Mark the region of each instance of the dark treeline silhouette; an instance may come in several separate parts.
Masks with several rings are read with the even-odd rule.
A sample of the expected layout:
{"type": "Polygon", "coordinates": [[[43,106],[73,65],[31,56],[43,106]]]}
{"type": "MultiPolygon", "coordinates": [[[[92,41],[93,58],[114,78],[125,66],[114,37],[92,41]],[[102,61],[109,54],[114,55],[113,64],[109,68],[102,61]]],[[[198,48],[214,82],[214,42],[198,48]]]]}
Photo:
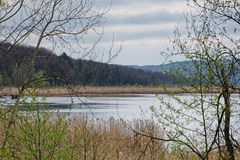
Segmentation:
{"type": "MultiPolygon", "coordinates": [[[[103,63],[86,60],[78,59],[74,59],[70,57],[65,53],[62,53],[62,55],[58,56],[49,50],[44,48],[40,48],[35,65],[34,64],[33,72],[32,76],[41,75],[46,77],[49,79],[47,81],[49,86],[62,86],[67,84],[74,85],[97,85],[101,86],[110,85],[150,85],[171,84],[175,82],[177,79],[170,75],[162,73],[155,73],[144,71],[140,69],[135,69],[124,66],[103,63]]],[[[24,81],[24,77],[29,65],[31,62],[30,56],[33,52],[34,48],[30,46],[16,46],[8,52],[5,57],[5,52],[11,44],[5,43],[0,46],[0,72],[1,76],[4,81],[8,86],[13,85],[21,85],[24,81]]]]}

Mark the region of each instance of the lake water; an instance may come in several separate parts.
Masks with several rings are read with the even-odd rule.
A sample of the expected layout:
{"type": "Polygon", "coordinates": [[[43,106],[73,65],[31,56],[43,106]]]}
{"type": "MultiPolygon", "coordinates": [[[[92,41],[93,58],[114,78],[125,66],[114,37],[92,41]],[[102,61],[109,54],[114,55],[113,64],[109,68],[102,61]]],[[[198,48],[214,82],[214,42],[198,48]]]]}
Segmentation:
{"type": "MultiPolygon", "coordinates": [[[[37,97],[34,103],[38,102],[47,104],[46,110],[55,114],[62,114],[68,117],[82,116],[83,115],[89,118],[107,120],[112,117],[116,119],[130,120],[139,119],[151,119],[168,127],[163,129],[166,131],[176,130],[180,126],[190,135],[188,136],[201,134],[203,129],[202,126],[203,118],[199,101],[200,95],[198,94],[178,94],[173,97],[166,94],[155,95],[151,94],[135,94],[131,95],[102,96],[82,97],[49,97],[45,98],[41,97],[37,97]],[[155,106],[156,113],[160,116],[153,113],[150,108],[151,106],[155,106]],[[163,117],[168,116],[165,118],[161,118],[157,119],[156,117],[163,117]],[[168,107],[173,107],[170,111],[168,107]],[[164,116],[160,115],[164,113],[164,116]]],[[[212,103],[209,108],[209,102],[214,102],[216,99],[216,95],[208,94],[203,98],[206,102],[204,105],[204,114],[209,131],[215,130],[217,122],[217,108],[212,103]]],[[[231,128],[236,132],[233,133],[239,137],[240,133],[240,108],[239,95],[235,94],[231,98],[234,103],[232,109],[233,109],[232,114],[231,128]]],[[[24,101],[28,103],[31,102],[31,98],[25,96],[24,101]]],[[[15,103],[10,100],[6,100],[5,103],[15,103]]],[[[25,110],[24,107],[21,109],[25,110]]]]}
{"type": "MultiPolygon", "coordinates": [[[[69,116],[69,117],[83,115],[87,116],[90,118],[97,118],[107,120],[112,117],[116,119],[130,120],[139,119],[152,119],[157,120],[154,115],[150,108],[151,106],[155,106],[157,114],[163,113],[169,116],[171,122],[171,119],[174,119],[186,126],[192,129],[196,129],[201,125],[202,119],[201,110],[199,102],[200,94],[178,94],[173,97],[166,94],[155,95],[151,94],[133,94],[131,95],[101,96],[83,97],[46,97],[48,98],[37,97],[36,101],[40,102],[44,102],[49,104],[48,111],[69,116]],[[170,104],[177,112],[181,112],[181,114],[176,114],[172,111],[167,110],[167,106],[170,104]],[[191,105],[190,107],[187,105],[191,105]]],[[[210,94],[206,94],[204,100],[207,102],[204,104],[205,118],[208,119],[209,125],[215,128],[215,124],[217,124],[217,115],[213,115],[218,112],[216,110],[217,108],[213,106],[209,107],[209,103],[207,101],[213,102],[217,95],[210,94]]],[[[232,102],[234,102],[233,110],[232,115],[233,113],[232,126],[240,129],[240,122],[239,95],[233,93],[232,98],[232,102]]],[[[32,100],[26,97],[26,101],[30,102],[32,100]]],[[[166,120],[162,118],[160,121],[166,120]]]]}
{"type": "MultiPolygon", "coordinates": [[[[103,119],[108,119],[111,117],[119,119],[120,118],[127,120],[137,119],[142,118],[151,118],[152,114],[150,110],[151,105],[157,106],[161,104],[157,96],[152,94],[151,95],[141,94],[135,94],[133,95],[126,95],[108,96],[84,97],[49,97],[45,98],[39,97],[37,99],[38,102],[44,102],[50,105],[49,111],[52,112],[73,116],[83,114],[91,117],[103,119]]],[[[32,101],[28,98],[25,99],[28,102],[32,101]]]]}
{"type": "MultiPolygon", "coordinates": [[[[83,114],[91,117],[103,119],[108,119],[111,117],[119,119],[120,118],[127,120],[138,119],[142,118],[147,119],[154,117],[152,112],[150,109],[151,106],[155,106],[156,108],[160,109],[164,108],[161,99],[163,99],[165,103],[169,103],[177,109],[182,105],[178,102],[177,102],[175,98],[178,98],[189,103],[195,99],[200,96],[196,94],[179,94],[174,98],[166,94],[155,95],[151,94],[122,94],[124,95],[107,96],[101,95],[103,96],[81,97],[46,97],[48,98],[38,97],[36,98],[36,102],[49,104],[45,109],[51,112],[72,116],[83,114]]],[[[238,103],[239,103],[239,95],[232,95],[232,99],[238,103]]],[[[237,109],[233,113],[240,117],[239,110],[238,108],[239,104],[237,104],[237,109]]],[[[192,110],[186,109],[185,113],[192,115],[194,114],[192,110]]],[[[31,98],[25,97],[23,101],[31,102],[31,98]]],[[[214,95],[207,95],[207,99],[214,98],[214,95]]],[[[164,110],[160,110],[160,112],[165,112],[164,110]]],[[[7,103],[11,103],[9,100],[7,103]]],[[[200,117],[197,114],[196,117],[200,117]]],[[[192,105],[198,105],[197,103],[195,104],[192,105]]],[[[206,110],[210,112],[210,110],[206,110]]]]}

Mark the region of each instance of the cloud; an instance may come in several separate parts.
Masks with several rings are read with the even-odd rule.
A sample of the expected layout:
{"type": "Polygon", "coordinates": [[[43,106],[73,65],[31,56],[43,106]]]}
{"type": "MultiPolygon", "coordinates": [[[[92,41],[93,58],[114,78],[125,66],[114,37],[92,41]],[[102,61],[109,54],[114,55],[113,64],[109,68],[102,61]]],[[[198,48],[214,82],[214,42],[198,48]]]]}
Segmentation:
{"type": "Polygon", "coordinates": [[[170,47],[169,39],[173,36],[174,32],[174,28],[177,26],[181,28],[185,27],[185,23],[184,12],[188,12],[188,7],[185,0],[101,0],[97,2],[103,7],[101,8],[106,8],[111,5],[109,12],[106,15],[106,22],[104,26],[104,36],[102,40],[99,44],[99,48],[103,50],[111,46],[113,39],[114,34],[114,45],[117,47],[123,45],[124,49],[115,62],[119,64],[157,64],[162,63],[164,58],[160,54],[160,52],[166,50],[166,48],[170,47]]]}
{"type": "Polygon", "coordinates": [[[163,3],[162,1],[156,2],[158,1],[140,1],[137,2],[132,1],[125,3],[121,5],[114,5],[114,2],[109,14],[110,16],[119,17],[127,17],[143,15],[150,14],[156,14],[164,12],[169,13],[180,13],[184,12],[187,8],[187,7],[183,1],[179,0],[180,1],[176,1],[165,3],[167,2],[163,3]]]}
{"type": "Polygon", "coordinates": [[[112,25],[108,25],[105,27],[104,28],[105,31],[110,32],[115,32],[115,31],[119,33],[130,33],[139,32],[143,32],[151,30],[151,31],[156,30],[163,30],[168,29],[177,24],[175,23],[159,23],[157,24],[137,24],[139,25],[133,24],[126,24],[112,25]]]}
{"type": "Polygon", "coordinates": [[[176,23],[181,22],[185,20],[184,18],[184,14],[182,13],[170,13],[166,11],[167,12],[162,11],[155,14],[145,14],[133,16],[123,17],[125,16],[114,17],[116,16],[108,16],[106,21],[107,23],[105,24],[110,25],[127,24],[149,24],[160,23],[167,22],[165,23],[174,22],[176,23]]]}
{"type": "MultiPolygon", "coordinates": [[[[112,41],[114,37],[114,40],[122,41],[126,41],[133,40],[140,41],[141,39],[158,38],[163,39],[168,38],[173,36],[174,25],[168,28],[162,28],[160,27],[158,28],[157,29],[157,25],[149,26],[144,26],[141,28],[136,28],[136,30],[134,30],[135,25],[126,26],[124,24],[123,26],[114,27],[109,30],[112,30],[116,29],[113,33],[109,31],[105,32],[104,39],[103,37],[102,42],[111,41],[112,41]],[[155,26],[156,28],[154,28],[155,26]]],[[[128,44],[124,43],[126,44],[124,45],[130,45],[128,44]]]]}

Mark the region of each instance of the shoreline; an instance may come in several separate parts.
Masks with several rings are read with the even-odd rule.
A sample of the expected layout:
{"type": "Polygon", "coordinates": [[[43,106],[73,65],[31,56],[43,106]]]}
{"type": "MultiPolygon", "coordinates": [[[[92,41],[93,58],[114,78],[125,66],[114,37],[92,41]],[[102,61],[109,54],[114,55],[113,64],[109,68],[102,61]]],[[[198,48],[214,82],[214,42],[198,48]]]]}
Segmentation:
{"type": "MultiPolygon", "coordinates": [[[[37,89],[35,93],[36,93],[37,96],[50,96],[48,97],[55,96],[99,96],[103,95],[108,96],[116,96],[123,95],[140,94],[138,95],[145,94],[176,94],[199,93],[196,89],[188,87],[163,87],[143,86],[139,86],[141,87],[135,86],[117,87],[113,86],[109,87],[110,86],[104,87],[85,86],[87,87],[54,87],[37,89]]],[[[18,95],[18,89],[15,87],[6,87],[0,89],[0,96],[5,96],[18,95]]],[[[205,91],[205,93],[219,93],[220,90],[217,88],[213,88],[205,91]]],[[[24,93],[24,95],[31,95],[33,89],[27,89],[24,93]]]]}

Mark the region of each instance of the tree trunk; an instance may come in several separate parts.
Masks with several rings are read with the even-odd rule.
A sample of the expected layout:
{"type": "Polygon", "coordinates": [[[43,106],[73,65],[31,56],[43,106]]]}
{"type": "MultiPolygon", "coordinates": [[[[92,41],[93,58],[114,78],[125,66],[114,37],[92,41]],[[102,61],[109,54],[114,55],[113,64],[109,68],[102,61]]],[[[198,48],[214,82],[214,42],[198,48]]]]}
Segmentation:
{"type": "Polygon", "coordinates": [[[229,160],[235,160],[234,149],[233,144],[231,140],[230,132],[231,118],[231,106],[230,97],[231,95],[229,89],[229,85],[228,80],[224,72],[224,68],[221,72],[223,80],[223,88],[222,88],[224,100],[224,104],[225,104],[224,108],[225,112],[224,129],[224,138],[226,145],[227,149],[227,153],[226,158],[229,160]]]}
{"type": "Polygon", "coordinates": [[[229,160],[233,160],[235,159],[234,154],[234,150],[232,142],[230,136],[230,124],[231,112],[230,99],[230,95],[229,93],[225,93],[224,95],[225,109],[225,114],[224,131],[224,137],[227,149],[227,153],[228,153],[227,157],[229,160]]]}

